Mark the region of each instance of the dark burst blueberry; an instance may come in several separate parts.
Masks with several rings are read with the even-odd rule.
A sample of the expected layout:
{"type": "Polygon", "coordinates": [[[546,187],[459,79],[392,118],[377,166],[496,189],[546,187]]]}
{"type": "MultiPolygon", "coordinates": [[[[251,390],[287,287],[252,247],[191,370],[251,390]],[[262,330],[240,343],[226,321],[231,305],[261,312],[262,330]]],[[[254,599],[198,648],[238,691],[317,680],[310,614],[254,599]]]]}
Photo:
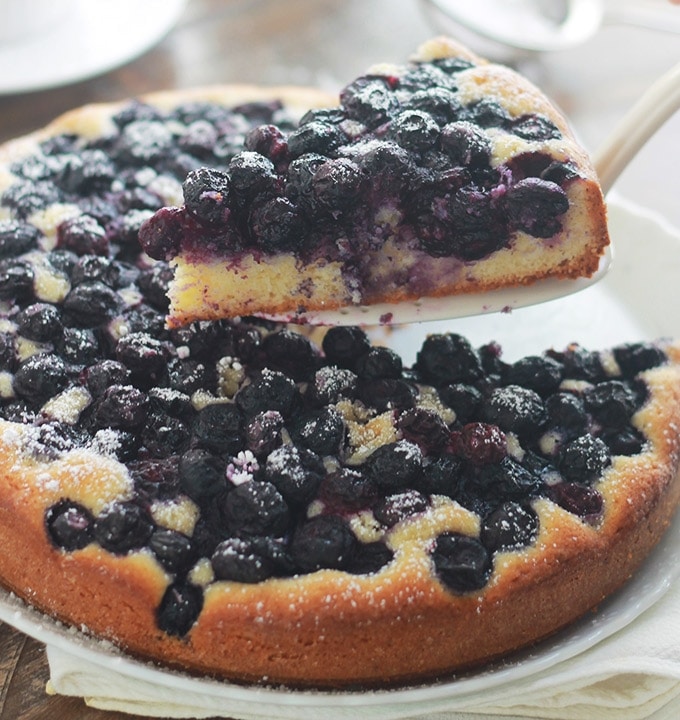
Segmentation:
{"type": "Polygon", "coordinates": [[[439,136],[439,126],[432,116],[420,110],[407,110],[399,114],[391,124],[391,132],[398,143],[409,151],[422,152],[434,146],[439,136]]]}
{"type": "Polygon", "coordinates": [[[79,195],[88,195],[96,193],[103,193],[111,188],[112,183],[116,176],[116,169],[114,164],[103,150],[96,148],[92,149],[82,149],[77,154],[70,154],[67,161],[64,165],[55,181],[66,193],[79,195]]]}
{"type": "Polygon", "coordinates": [[[169,586],[165,592],[157,611],[156,619],[158,627],[167,634],[178,637],[183,637],[189,632],[199,616],[203,606],[203,593],[201,588],[186,581],[180,581],[169,586]]]}
{"type": "Polygon", "coordinates": [[[133,100],[125,106],[112,117],[113,121],[119,129],[122,129],[130,123],[138,121],[161,121],[161,116],[159,110],[150,104],[137,100],[133,100]]]}
{"type": "Polygon", "coordinates": [[[260,548],[254,540],[246,538],[228,538],[220,543],[215,549],[210,559],[214,574],[216,579],[247,583],[256,583],[265,580],[274,574],[274,569],[272,561],[262,553],[260,548]]]}
{"type": "Polygon", "coordinates": [[[154,457],[165,457],[183,452],[189,445],[191,438],[191,428],[187,423],[177,418],[168,416],[159,412],[149,412],[141,432],[141,441],[148,452],[154,457]]]}
{"type": "Polygon", "coordinates": [[[410,489],[397,493],[385,496],[379,500],[373,508],[373,512],[376,519],[383,525],[390,528],[408,517],[425,511],[429,505],[427,498],[417,490],[410,489]]]}
{"type": "Polygon", "coordinates": [[[109,242],[104,229],[94,218],[88,215],[82,215],[64,221],[57,227],[57,248],[69,250],[78,255],[94,254],[99,255],[106,255],[109,250],[109,242]]]}
{"type": "Polygon", "coordinates": [[[377,541],[368,543],[357,543],[348,564],[344,568],[345,572],[357,575],[360,574],[372,574],[378,572],[390,563],[394,556],[393,551],[383,542],[377,541]]]}
{"type": "Polygon", "coordinates": [[[199,220],[204,223],[212,225],[226,222],[231,214],[229,205],[230,185],[229,176],[224,172],[213,168],[201,167],[189,173],[182,185],[184,199],[187,210],[199,220]]]}
{"type": "Polygon", "coordinates": [[[173,268],[163,263],[156,263],[150,268],[141,271],[136,280],[136,284],[143,294],[146,302],[161,313],[166,313],[169,305],[169,301],[167,295],[170,283],[174,275],[173,268]]]}
{"type": "Polygon", "coordinates": [[[619,428],[627,424],[630,418],[637,408],[637,397],[628,384],[619,380],[609,380],[597,384],[587,389],[584,394],[585,407],[599,422],[608,427],[619,428]]]}
{"type": "Polygon", "coordinates": [[[444,495],[456,499],[461,493],[464,470],[464,463],[461,458],[449,454],[445,454],[431,459],[425,463],[423,473],[416,487],[426,494],[431,495],[444,495]]]}
{"type": "Polygon", "coordinates": [[[364,355],[371,348],[371,344],[365,331],[358,327],[350,326],[337,326],[329,328],[322,341],[322,348],[328,361],[343,368],[354,369],[360,356],[364,355]]]}
{"type": "Polygon", "coordinates": [[[45,519],[48,535],[53,543],[59,548],[68,551],[74,551],[83,548],[92,542],[94,518],[91,512],[79,503],[67,500],[61,500],[46,511],[45,519]]]}
{"type": "Polygon", "coordinates": [[[309,153],[316,153],[324,155],[328,155],[346,140],[345,136],[338,126],[318,120],[314,120],[299,127],[287,136],[289,155],[294,158],[309,153]]]}
{"type": "Polygon", "coordinates": [[[317,370],[311,382],[308,383],[305,393],[305,401],[313,407],[321,407],[334,404],[344,398],[350,399],[356,396],[357,388],[357,375],[350,370],[330,365],[317,370]]]}
{"type": "Polygon", "coordinates": [[[16,257],[37,248],[42,235],[41,231],[34,226],[28,223],[24,223],[11,220],[0,221],[0,260],[16,257]]]}
{"type": "Polygon", "coordinates": [[[657,367],[667,362],[667,357],[661,348],[653,344],[639,342],[641,343],[631,343],[618,346],[613,349],[614,356],[624,376],[629,377],[635,375],[640,372],[657,367]]]}
{"type": "Polygon", "coordinates": [[[418,445],[424,453],[431,453],[439,451],[449,442],[450,432],[445,422],[439,414],[425,408],[417,407],[408,410],[399,415],[396,426],[404,439],[418,445]]]}
{"type": "Polygon", "coordinates": [[[259,457],[268,455],[282,444],[282,431],[284,427],[284,420],[280,413],[276,411],[270,410],[256,414],[246,425],[245,430],[245,440],[247,448],[255,455],[259,457]]]}
{"type": "Polygon", "coordinates": [[[344,421],[337,409],[332,406],[313,411],[309,411],[297,417],[290,426],[289,431],[294,442],[310,450],[320,456],[338,454],[344,443],[346,432],[344,421]]]}
{"type": "Polygon", "coordinates": [[[206,159],[210,157],[218,138],[218,132],[215,126],[205,119],[196,119],[188,125],[181,136],[177,140],[178,148],[186,153],[197,157],[206,159]]]}
{"type": "Polygon", "coordinates": [[[348,565],[358,542],[347,521],[337,515],[321,515],[308,520],[297,527],[292,537],[290,545],[290,551],[294,564],[301,572],[308,573],[327,568],[334,569],[342,569],[348,565]]]}
{"type": "Polygon", "coordinates": [[[507,455],[498,463],[482,465],[479,469],[478,477],[480,494],[486,499],[493,501],[511,499],[519,500],[536,495],[543,490],[543,484],[541,478],[507,455]]]}
{"type": "Polygon", "coordinates": [[[489,165],[491,150],[491,142],[489,136],[479,128],[467,121],[456,121],[446,125],[441,129],[440,141],[441,147],[451,160],[452,164],[465,167],[483,167],[489,165]]]}
{"type": "Polygon", "coordinates": [[[559,457],[559,471],[566,480],[587,484],[598,480],[611,461],[609,450],[603,440],[590,435],[583,435],[570,442],[564,449],[559,457]]]}
{"type": "Polygon", "coordinates": [[[439,396],[443,403],[454,411],[457,421],[463,424],[470,422],[476,416],[477,416],[483,400],[482,394],[477,388],[472,385],[464,383],[452,383],[444,386],[438,389],[439,396]]]}
{"type": "Polygon", "coordinates": [[[585,433],[588,426],[588,418],[582,398],[572,393],[559,392],[549,396],[546,400],[547,422],[548,427],[555,427],[566,433],[569,438],[573,439],[585,433]]]}
{"type": "Polygon", "coordinates": [[[106,388],[98,402],[94,405],[93,418],[96,427],[109,427],[130,430],[139,428],[146,419],[148,407],[148,399],[145,393],[131,385],[114,384],[106,388]]]}
{"type": "Polygon", "coordinates": [[[399,108],[399,102],[393,90],[387,82],[381,78],[373,77],[364,77],[356,80],[341,91],[340,97],[341,103],[350,118],[357,120],[368,127],[373,128],[386,121],[399,108]]]}
{"type": "Polygon", "coordinates": [[[519,435],[530,435],[537,432],[546,420],[546,412],[544,403],[540,396],[534,391],[517,385],[510,385],[493,390],[483,410],[484,418],[487,422],[498,425],[504,432],[513,432],[519,435]]]}
{"type": "Polygon", "coordinates": [[[266,124],[254,128],[247,133],[245,137],[244,144],[246,149],[252,151],[256,152],[272,160],[275,164],[285,160],[288,154],[288,145],[284,134],[279,127],[271,124],[266,124]]]}
{"type": "Polygon", "coordinates": [[[320,167],[327,162],[328,158],[322,155],[311,153],[299,157],[292,161],[288,167],[285,188],[286,195],[294,202],[306,207],[310,206],[314,203],[313,192],[313,178],[320,167]]]}
{"type": "Polygon", "coordinates": [[[419,63],[411,66],[403,73],[398,77],[398,86],[400,91],[409,90],[413,92],[426,88],[444,87],[455,91],[456,87],[453,78],[447,73],[433,63],[419,63]]]}
{"type": "Polygon", "coordinates": [[[431,382],[436,385],[472,382],[481,378],[484,375],[479,355],[466,338],[452,333],[445,334],[434,334],[427,337],[417,355],[416,368],[425,381],[431,382]]]}
{"type": "Polygon", "coordinates": [[[546,395],[555,391],[561,382],[563,375],[563,365],[556,360],[547,356],[527,356],[508,366],[505,380],[510,384],[522,385],[542,395],[546,395]]]}
{"type": "Polygon", "coordinates": [[[154,387],[149,390],[148,395],[151,411],[157,412],[185,420],[191,419],[194,414],[194,409],[189,395],[172,388],[160,387],[154,387]]]}
{"type": "MultiPolygon", "coordinates": [[[[166,207],[160,209],[144,222],[139,228],[138,239],[143,250],[152,258],[158,260],[169,261],[179,253],[184,234],[192,231],[192,224],[189,215],[182,208],[174,207],[166,207]]],[[[194,233],[198,232],[194,227],[194,233]]]]}
{"type": "Polygon", "coordinates": [[[168,350],[164,343],[146,332],[130,332],[119,339],[115,349],[116,359],[130,370],[133,384],[147,389],[157,383],[159,379],[164,373],[168,356],[168,350]]]}
{"type": "Polygon", "coordinates": [[[357,359],[354,369],[360,379],[368,381],[387,378],[397,379],[401,377],[403,367],[401,358],[396,352],[389,348],[380,347],[372,347],[357,359]]]}
{"type": "Polygon", "coordinates": [[[548,497],[559,506],[587,521],[592,520],[596,521],[602,514],[604,503],[602,495],[594,488],[577,482],[564,482],[550,486],[548,490],[548,497]]]}
{"type": "Polygon", "coordinates": [[[168,360],[167,373],[167,377],[168,387],[192,395],[196,390],[203,389],[209,390],[216,388],[216,373],[214,368],[206,366],[203,362],[189,358],[187,359],[175,358],[168,360]]]}
{"type": "Polygon", "coordinates": [[[412,154],[394,142],[376,140],[367,143],[359,152],[354,159],[366,175],[373,178],[376,189],[381,192],[388,195],[400,195],[412,182],[416,173],[416,168],[412,154]]]}
{"type": "Polygon", "coordinates": [[[66,297],[63,304],[64,311],[73,322],[82,327],[95,327],[103,324],[112,318],[122,306],[122,298],[111,288],[99,281],[80,284],[71,290],[66,297]]]}
{"type": "Polygon", "coordinates": [[[479,422],[465,424],[460,430],[454,431],[451,435],[450,445],[455,454],[476,465],[486,465],[500,462],[507,456],[507,438],[497,425],[479,422]]]}
{"type": "Polygon", "coordinates": [[[94,330],[87,328],[73,328],[67,327],[62,331],[61,335],[56,342],[56,349],[65,361],[75,366],[86,366],[95,362],[101,355],[101,349],[99,340],[97,334],[94,330]]]}
{"type": "Polygon", "coordinates": [[[497,102],[489,98],[482,98],[466,106],[465,111],[465,115],[474,123],[484,128],[506,128],[511,122],[511,118],[507,111],[497,102]]]}
{"type": "Polygon", "coordinates": [[[335,217],[354,205],[359,199],[365,184],[366,178],[359,165],[347,158],[329,159],[319,166],[312,179],[311,187],[315,208],[321,207],[335,217]]]}
{"type": "Polygon", "coordinates": [[[401,440],[378,447],[370,456],[365,463],[365,470],[369,477],[377,486],[386,491],[395,492],[407,488],[417,487],[423,471],[423,457],[420,448],[416,445],[405,440],[401,440]]]}
{"type": "Polygon", "coordinates": [[[209,501],[227,489],[226,473],[226,463],[223,459],[207,450],[199,448],[193,448],[181,455],[178,466],[179,478],[179,485],[182,491],[198,503],[209,501]]]}
{"type": "Polygon", "coordinates": [[[21,301],[31,297],[33,293],[34,273],[33,269],[28,262],[20,260],[0,260],[0,300],[8,300],[12,299],[21,301]]]}
{"type": "Polygon", "coordinates": [[[135,503],[126,501],[113,502],[95,519],[94,528],[94,539],[106,550],[115,554],[125,554],[133,550],[141,548],[147,543],[154,529],[153,521],[146,511],[135,503]]]}
{"type": "Polygon", "coordinates": [[[606,373],[599,353],[587,350],[581,346],[575,345],[571,345],[562,353],[555,353],[556,359],[563,363],[565,370],[564,377],[568,378],[593,382],[598,382],[606,378],[606,373]]]}
{"type": "Polygon", "coordinates": [[[191,539],[182,533],[175,530],[159,527],[154,530],[148,541],[149,547],[160,564],[170,573],[179,573],[188,570],[194,559],[195,555],[191,539]]]}
{"type": "Polygon", "coordinates": [[[48,342],[56,340],[63,330],[63,326],[59,310],[53,305],[43,302],[32,304],[21,310],[16,317],[17,329],[19,334],[26,338],[40,342],[48,342]]]}
{"type": "Polygon", "coordinates": [[[195,418],[193,426],[193,439],[200,446],[219,453],[235,454],[243,447],[243,419],[238,407],[234,403],[219,402],[208,404],[197,412],[195,418]]]}
{"type": "Polygon", "coordinates": [[[32,402],[42,403],[56,395],[68,386],[68,370],[62,359],[57,356],[44,354],[35,354],[21,362],[13,377],[13,388],[16,395],[32,402]]]}
{"type": "Polygon", "coordinates": [[[566,194],[558,184],[538,178],[527,178],[509,187],[505,197],[505,203],[511,228],[522,231],[539,238],[550,238],[561,230],[560,216],[567,212],[569,208],[569,201],[566,194]]]}
{"type": "Polygon", "coordinates": [[[560,129],[556,126],[554,122],[544,115],[531,113],[523,115],[512,121],[509,128],[511,132],[526,140],[535,141],[554,139],[559,139],[562,135],[560,129]]]}
{"type": "Polygon", "coordinates": [[[628,456],[637,454],[643,451],[647,444],[647,440],[643,434],[635,428],[630,426],[604,432],[601,437],[607,446],[611,455],[621,455],[628,456]]]}
{"type": "Polygon", "coordinates": [[[465,593],[483,588],[488,581],[493,569],[493,565],[491,555],[480,541],[476,538],[456,533],[444,533],[437,538],[432,554],[433,563],[438,577],[445,587],[456,593],[465,593]]]}
{"type": "Polygon", "coordinates": [[[260,248],[266,252],[280,252],[292,250],[302,245],[304,230],[304,219],[298,208],[292,201],[285,197],[277,196],[263,201],[254,205],[251,209],[249,220],[249,229],[252,240],[260,248]]]}
{"type": "Polygon", "coordinates": [[[135,166],[147,166],[161,159],[170,152],[173,141],[173,134],[167,125],[160,121],[152,120],[134,120],[123,127],[121,132],[112,151],[115,156],[127,164],[135,166]]]}
{"type": "Polygon", "coordinates": [[[539,518],[535,511],[529,506],[513,501],[506,501],[483,519],[480,531],[480,540],[489,552],[515,550],[531,545],[537,538],[539,527],[539,518]]]}
{"type": "Polygon", "coordinates": [[[325,468],[323,462],[319,456],[307,448],[287,444],[280,447],[271,452],[267,458],[265,468],[265,478],[276,487],[288,504],[292,506],[303,505],[312,500],[325,474],[325,468]]]}
{"type": "Polygon", "coordinates": [[[378,497],[379,493],[377,485],[368,475],[357,468],[342,467],[337,470],[328,474],[322,481],[317,494],[324,504],[325,509],[332,514],[339,514],[367,508],[373,504],[378,497]]]}
{"type": "Polygon", "coordinates": [[[280,413],[284,418],[288,418],[301,401],[299,392],[295,383],[292,379],[280,372],[265,369],[260,376],[240,389],[235,397],[235,403],[245,416],[249,418],[268,410],[274,410],[280,413]]]}
{"type": "Polygon", "coordinates": [[[433,60],[433,64],[438,68],[439,68],[449,75],[454,75],[464,70],[472,68],[475,64],[470,60],[460,57],[445,57],[433,60]]]}
{"type": "Polygon", "coordinates": [[[71,270],[70,280],[73,286],[86,282],[100,281],[114,289],[127,285],[125,276],[121,283],[121,278],[124,274],[122,265],[112,261],[110,259],[95,255],[86,255],[79,258],[73,266],[71,270]]]}
{"type": "Polygon", "coordinates": [[[250,151],[242,151],[233,157],[228,166],[228,171],[233,189],[243,197],[253,197],[258,194],[273,190],[277,177],[273,163],[269,159],[258,153],[250,151]]]}
{"type": "Polygon", "coordinates": [[[14,333],[6,332],[0,332],[0,365],[4,371],[13,371],[16,367],[18,361],[18,357],[16,343],[16,337],[14,333]]]}
{"type": "Polygon", "coordinates": [[[579,177],[579,171],[576,165],[570,161],[565,162],[553,161],[540,173],[540,178],[556,183],[564,188],[572,179],[579,177]]]}
{"type": "Polygon", "coordinates": [[[244,483],[227,493],[221,508],[221,513],[227,529],[231,533],[235,535],[256,536],[281,536],[289,530],[291,515],[289,507],[282,495],[272,482],[251,480],[244,483]]]}
{"type": "Polygon", "coordinates": [[[416,91],[405,101],[404,106],[415,110],[426,112],[441,126],[445,125],[458,119],[462,112],[463,108],[456,94],[453,90],[443,87],[435,87],[416,91]]]}
{"type": "Polygon", "coordinates": [[[415,407],[418,391],[414,384],[404,379],[386,378],[379,379],[365,380],[360,381],[357,387],[357,398],[369,407],[381,412],[388,410],[404,411],[415,407]]]}
{"type": "Polygon", "coordinates": [[[41,181],[19,180],[4,191],[0,201],[2,205],[11,209],[18,218],[25,219],[34,213],[44,209],[57,202],[61,199],[59,191],[52,181],[41,181]]]}

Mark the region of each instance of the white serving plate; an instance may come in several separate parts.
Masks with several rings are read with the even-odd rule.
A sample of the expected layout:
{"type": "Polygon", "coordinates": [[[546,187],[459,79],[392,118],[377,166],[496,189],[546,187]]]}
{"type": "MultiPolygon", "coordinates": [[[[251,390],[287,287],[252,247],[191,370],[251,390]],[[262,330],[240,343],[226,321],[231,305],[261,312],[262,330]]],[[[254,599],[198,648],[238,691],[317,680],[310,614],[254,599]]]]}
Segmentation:
{"type": "MultiPolygon", "coordinates": [[[[679,517],[633,579],[619,592],[578,623],[529,650],[482,670],[440,683],[387,691],[353,692],[294,691],[280,688],[250,687],[191,677],[134,660],[74,629],[68,629],[29,608],[8,593],[0,594],[0,619],[82,664],[130,681],[148,697],[180,700],[187,707],[203,708],[202,717],[216,716],[238,718],[339,720],[358,716],[391,720],[453,710],[471,702],[472,698],[529,677],[577,656],[628,625],[662,597],[680,573],[675,553],[680,541],[679,517]]],[[[619,200],[610,202],[610,226],[615,252],[614,266],[602,282],[568,298],[504,314],[416,325],[377,332],[410,363],[425,335],[446,330],[466,334],[475,345],[497,339],[510,359],[551,347],[561,348],[573,341],[595,350],[616,343],[680,335],[680,233],[651,213],[619,200]]]]}

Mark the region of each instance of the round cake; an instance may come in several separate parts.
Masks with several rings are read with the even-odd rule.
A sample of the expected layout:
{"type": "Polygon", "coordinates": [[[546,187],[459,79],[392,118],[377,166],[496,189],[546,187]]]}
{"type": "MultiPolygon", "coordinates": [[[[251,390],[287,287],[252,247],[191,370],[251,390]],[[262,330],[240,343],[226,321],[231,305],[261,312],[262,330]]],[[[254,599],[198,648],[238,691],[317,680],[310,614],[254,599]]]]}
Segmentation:
{"type": "Polygon", "coordinates": [[[333,327],[315,339],[295,328],[245,317],[167,326],[171,265],[141,252],[138,230],[155,213],[180,201],[184,179],[199,168],[221,167],[242,150],[246,137],[259,126],[295,127],[303,108],[326,101],[312,90],[232,88],[162,94],[126,103],[78,109],[36,134],[10,143],[0,150],[0,583],[45,614],[163,667],[235,681],[321,688],[364,688],[430,681],[487,663],[550,635],[587,612],[625,583],[662,536],[680,497],[680,348],[671,342],[635,343],[589,350],[576,344],[509,362],[494,341],[477,348],[456,332],[428,336],[411,367],[356,327],[333,327]]]}

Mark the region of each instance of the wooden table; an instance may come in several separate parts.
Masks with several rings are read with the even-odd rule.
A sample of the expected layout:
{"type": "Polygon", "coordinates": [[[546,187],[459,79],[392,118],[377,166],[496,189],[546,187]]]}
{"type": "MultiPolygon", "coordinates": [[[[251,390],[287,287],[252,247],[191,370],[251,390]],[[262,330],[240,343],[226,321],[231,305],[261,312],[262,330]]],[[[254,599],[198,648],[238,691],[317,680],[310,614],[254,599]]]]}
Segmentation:
{"type": "MultiPolygon", "coordinates": [[[[374,62],[384,60],[400,61],[433,32],[413,0],[190,0],[176,28],[152,50],[121,68],[97,78],[41,92],[0,97],[0,142],[40,127],[56,115],[84,103],[116,100],[154,90],[229,82],[312,84],[333,91],[374,62]]],[[[594,150],[651,81],[680,60],[680,36],[626,27],[608,27],[580,48],[522,61],[520,67],[555,98],[570,117],[587,146],[594,150]]],[[[0,720],[78,719],[83,720],[129,720],[132,716],[87,709],[79,699],[47,696],[44,691],[48,673],[43,646],[0,623],[0,720]]],[[[658,212],[680,228],[680,203],[678,199],[677,168],[680,163],[680,116],[676,115],[662,128],[621,177],[616,189],[624,196],[658,212]]]]}

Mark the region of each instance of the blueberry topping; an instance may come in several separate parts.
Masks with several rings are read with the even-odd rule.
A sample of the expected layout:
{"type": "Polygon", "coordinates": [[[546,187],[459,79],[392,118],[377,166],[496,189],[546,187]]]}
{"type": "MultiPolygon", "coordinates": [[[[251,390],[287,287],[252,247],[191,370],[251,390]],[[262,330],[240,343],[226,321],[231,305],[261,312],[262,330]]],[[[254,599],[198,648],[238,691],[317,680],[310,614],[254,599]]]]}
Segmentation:
{"type": "Polygon", "coordinates": [[[378,487],[387,491],[395,491],[416,486],[423,470],[423,457],[419,447],[407,441],[403,440],[381,446],[373,452],[366,463],[369,476],[378,487]]]}
{"type": "Polygon", "coordinates": [[[154,529],[153,521],[141,507],[133,502],[115,502],[94,520],[94,538],[104,549],[116,554],[124,554],[144,546],[151,536],[154,529]]]}
{"type": "Polygon", "coordinates": [[[160,564],[169,572],[176,573],[188,570],[194,555],[191,540],[185,535],[175,530],[163,528],[156,528],[149,539],[149,547],[160,564]]]}
{"type": "Polygon", "coordinates": [[[402,492],[387,496],[383,498],[374,506],[373,511],[375,517],[379,522],[387,527],[392,527],[406,518],[413,515],[424,512],[428,507],[428,501],[426,497],[416,490],[407,490],[402,492]]]}
{"type": "Polygon", "coordinates": [[[20,364],[14,376],[13,389],[16,394],[31,401],[43,402],[57,394],[67,386],[68,382],[67,368],[63,361],[58,356],[54,357],[47,354],[38,354],[30,357],[20,364]]]}
{"type": "Polygon", "coordinates": [[[455,593],[466,593],[483,588],[486,584],[493,569],[491,556],[482,543],[476,538],[455,533],[445,533],[437,538],[432,554],[435,570],[442,583],[449,589],[455,593]]]}
{"type": "Polygon", "coordinates": [[[537,514],[532,508],[513,501],[507,501],[484,518],[480,534],[480,539],[483,545],[491,552],[519,549],[531,545],[537,537],[539,526],[539,520],[537,514]]]}
{"type": "Polygon", "coordinates": [[[183,637],[188,633],[198,618],[203,606],[203,594],[200,588],[185,581],[173,583],[168,587],[162,599],[157,612],[157,624],[161,630],[172,636],[183,637]]]}
{"type": "Polygon", "coordinates": [[[293,445],[285,445],[271,452],[266,460],[265,473],[265,478],[275,486],[289,505],[300,505],[310,502],[315,495],[325,473],[325,469],[321,458],[310,450],[305,448],[299,448],[293,445]]]}
{"type": "Polygon", "coordinates": [[[238,486],[227,494],[222,510],[226,525],[230,532],[238,535],[253,536],[262,535],[281,536],[288,530],[291,519],[290,510],[282,495],[273,483],[252,480],[238,486]]]}
{"type": "Polygon", "coordinates": [[[306,573],[325,568],[341,569],[348,565],[357,544],[356,538],[345,520],[335,515],[322,515],[313,518],[298,526],[291,540],[290,550],[293,561],[299,570],[306,573]]]}
{"type": "Polygon", "coordinates": [[[47,531],[50,538],[57,547],[67,551],[73,551],[83,548],[92,542],[94,519],[91,513],[81,505],[67,500],[63,500],[48,509],[45,516],[47,531]]]}
{"type": "Polygon", "coordinates": [[[588,435],[583,435],[570,442],[564,449],[559,460],[559,470],[567,480],[584,483],[591,483],[600,477],[602,473],[609,465],[611,460],[609,450],[602,439],[588,435]]]}
{"type": "Polygon", "coordinates": [[[230,213],[228,203],[230,188],[230,180],[227,174],[216,169],[202,167],[190,172],[187,176],[182,186],[183,194],[187,210],[204,223],[215,224],[228,221],[230,213]]]}

